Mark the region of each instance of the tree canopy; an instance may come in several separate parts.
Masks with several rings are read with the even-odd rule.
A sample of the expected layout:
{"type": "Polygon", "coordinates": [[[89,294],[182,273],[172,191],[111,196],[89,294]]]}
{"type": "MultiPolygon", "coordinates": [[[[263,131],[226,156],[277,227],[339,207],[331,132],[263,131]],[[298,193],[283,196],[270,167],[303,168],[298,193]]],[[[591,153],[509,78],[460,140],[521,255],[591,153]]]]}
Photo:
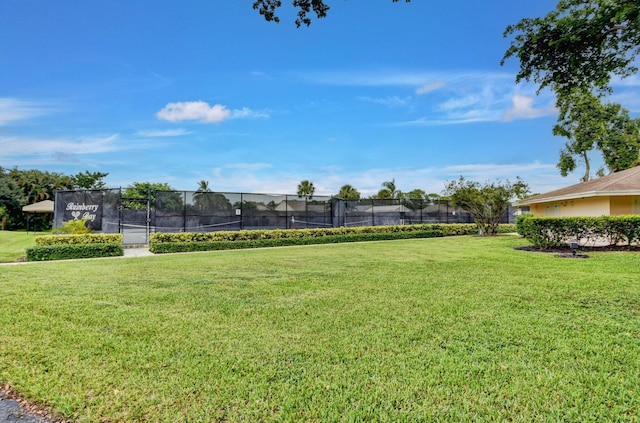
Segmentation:
{"type": "Polygon", "coordinates": [[[549,87],[559,94],[568,92],[577,88],[590,90],[594,89],[604,92],[610,91],[611,75],[625,77],[638,72],[634,62],[640,50],[640,6],[637,0],[560,0],[555,10],[540,18],[525,18],[518,23],[507,27],[503,36],[513,38],[510,46],[502,59],[502,63],[513,56],[520,60],[520,70],[516,77],[516,81],[527,80],[539,84],[539,89],[549,87]]]}
{"type": "Polygon", "coordinates": [[[384,199],[394,199],[399,197],[402,193],[397,188],[395,182],[395,177],[390,181],[386,181],[381,184],[382,188],[377,194],[375,198],[384,199]]]}
{"type": "Polygon", "coordinates": [[[449,182],[445,189],[445,195],[449,196],[455,208],[459,207],[471,214],[475,221],[481,235],[496,235],[501,216],[508,211],[511,200],[515,198],[523,198],[529,193],[529,186],[519,178],[512,184],[508,180],[504,183],[500,182],[487,182],[483,184],[468,180],[461,176],[458,180],[449,182]]]}
{"type": "MultiPolygon", "coordinates": [[[[308,15],[314,12],[317,18],[325,18],[330,7],[326,4],[326,0],[293,0],[293,7],[298,10],[295,22],[296,26],[299,27],[304,24],[308,27],[311,23],[311,19],[308,15]]],[[[280,20],[276,12],[282,5],[282,0],[255,0],[253,4],[253,8],[258,11],[264,17],[266,21],[279,23],[280,20]]],[[[394,3],[400,0],[392,0],[394,3]]],[[[411,0],[404,0],[408,3],[411,0]]]]}
{"type": "Polygon", "coordinates": [[[542,18],[522,19],[519,23],[507,27],[504,37],[513,37],[511,43],[502,60],[502,64],[511,57],[519,58],[520,69],[516,77],[516,83],[524,80],[538,83],[538,91],[548,87],[556,93],[556,105],[560,112],[557,123],[553,128],[553,134],[569,138],[560,154],[557,166],[563,176],[575,170],[580,161],[586,166],[583,181],[590,179],[590,166],[589,151],[596,149],[600,151],[609,170],[613,172],[637,166],[640,146],[639,121],[629,117],[628,111],[618,104],[603,102],[604,96],[612,92],[611,81],[613,76],[626,77],[638,72],[635,61],[640,49],[640,3],[636,0],[560,0],[556,8],[542,18]]]}
{"type": "Polygon", "coordinates": [[[315,189],[314,183],[308,180],[303,180],[298,184],[297,191],[297,195],[300,196],[305,196],[310,197],[314,195],[315,189]]]}
{"type": "Polygon", "coordinates": [[[560,159],[557,165],[562,176],[566,176],[577,168],[577,164],[580,160],[585,166],[585,173],[581,180],[587,182],[590,178],[590,163],[589,152],[594,149],[598,149],[602,154],[605,163],[609,170],[613,172],[626,169],[634,166],[638,163],[640,152],[640,120],[630,118],[627,110],[614,103],[604,103],[589,91],[577,89],[563,95],[558,102],[560,109],[558,122],[553,129],[553,134],[569,138],[560,154],[560,159]]]}
{"type": "Polygon", "coordinates": [[[358,200],[362,197],[361,196],[360,192],[353,186],[349,184],[344,184],[340,189],[340,190],[336,196],[341,199],[352,200],[358,200]]]}

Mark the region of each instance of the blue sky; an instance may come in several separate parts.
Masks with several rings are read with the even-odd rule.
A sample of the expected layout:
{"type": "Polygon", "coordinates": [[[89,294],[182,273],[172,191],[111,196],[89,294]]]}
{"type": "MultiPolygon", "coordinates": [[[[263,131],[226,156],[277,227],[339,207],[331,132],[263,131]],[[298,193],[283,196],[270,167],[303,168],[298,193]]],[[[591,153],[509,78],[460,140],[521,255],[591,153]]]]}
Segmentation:
{"type": "MultiPolygon", "coordinates": [[[[499,66],[509,42],[501,36],[506,26],[524,17],[542,16],[555,7],[555,0],[443,1],[427,0],[394,3],[390,0],[331,0],[328,18],[314,21],[310,27],[295,28],[293,10],[285,0],[279,24],[267,23],[251,6],[253,0],[133,1],[117,0],[4,0],[0,8],[0,166],[74,173],[85,170],[108,172],[108,187],[126,186],[134,181],[166,182],[176,189],[195,190],[199,180],[207,180],[212,190],[230,192],[295,193],[298,182],[309,178],[316,187],[316,194],[335,194],[343,184],[352,184],[364,195],[376,194],[382,182],[393,179],[403,192],[418,188],[441,194],[446,181],[462,176],[476,180],[523,178],[537,193],[578,182],[580,171],[563,179],[555,167],[564,140],[551,134],[556,115],[553,96],[529,84],[515,85],[516,61],[499,66]]],[[[635,77],[615,84],[615,97],[636,116],[640,110],[640,80],[635,77]]]]}

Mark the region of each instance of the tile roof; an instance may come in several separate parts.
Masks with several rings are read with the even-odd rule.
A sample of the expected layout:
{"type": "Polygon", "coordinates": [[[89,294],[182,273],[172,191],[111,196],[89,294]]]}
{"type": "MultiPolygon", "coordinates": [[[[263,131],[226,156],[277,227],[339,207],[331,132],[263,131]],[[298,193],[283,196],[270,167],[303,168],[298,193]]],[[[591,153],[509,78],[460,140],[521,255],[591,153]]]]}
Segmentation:
{"type": "Polygon", "coordinates": [[[590,197],[603,196],[640,195],[640,165],[633,168],[611,174],[600,178],[577,184],[546,193],[537,195],[518,202],[517,205],[528,205],[553,201],[590,197]]]}

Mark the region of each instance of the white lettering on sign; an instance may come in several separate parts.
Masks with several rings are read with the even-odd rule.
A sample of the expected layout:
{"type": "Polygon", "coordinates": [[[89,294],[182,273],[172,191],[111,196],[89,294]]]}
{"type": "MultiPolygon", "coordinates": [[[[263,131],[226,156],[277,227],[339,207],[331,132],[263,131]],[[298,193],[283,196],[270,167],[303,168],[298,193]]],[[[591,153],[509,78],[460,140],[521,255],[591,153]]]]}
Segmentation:
{"type": "Polygon", "coordinates": [[[92,222],[95,221],[99,207],[99,205],[95,204],[90,204],[69,202],[66,206],[66,211],[71,211],[71,215],[74,220],[84,219],[88,220],[92,222]]]}
{"type": "Polygon", "coordinates": [[[67,204],[66,210],[69,211],[81,211],[94,212],[94,213],[98,210],[99,206],[100,205],[92,204],[83,204],[71,202],[67,204]]]}

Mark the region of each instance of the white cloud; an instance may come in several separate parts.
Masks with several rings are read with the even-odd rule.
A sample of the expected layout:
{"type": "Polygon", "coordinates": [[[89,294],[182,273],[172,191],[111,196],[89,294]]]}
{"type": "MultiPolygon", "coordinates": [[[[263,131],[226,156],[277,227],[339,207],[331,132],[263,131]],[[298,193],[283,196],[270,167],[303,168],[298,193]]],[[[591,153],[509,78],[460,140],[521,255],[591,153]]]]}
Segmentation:
{"type": "Polygon", "coordinates": [[[482,97],[478,95],[468,95],[468,96],[457,98],[451,98],[444,102],[439,105],[438,107],[440,110],[447,111],[455,110],[463,108],[467,108],[475,105],[481,103],[482,97]]]}
{"type": "Polygon", "coordinates": [[[241,109],[235,109],[232,111],[231,118],[235,119],[254,118],[269,118],[269,113],[262,111],[255,111],[245,107],[241,109]]]}
{"type": "Polygon", "coordinates": [[[517,119],[530,119],[553,114],[556,112],[556,108],[550,106],[540,109],[533,108],[534,98],[532,97],[519,94],[515,94],[512,98],[512,107],[506,112],[502,118],[502,121],[511,121],[517,119]]]}
{"type": "Polygon", "coordinates": [[[168,130],[149,130],[137,131],[136,135],[144,137],[156,138],[165,137],[174,137],[187,135],[192,132],[182,129],[170,129],[168,130]]]}
{"type": "Polygon", "coordinates": [[[0,137],[0,162],[9,163],[16,165],[44,165],[78,163],[80,157],[124,150],[131,147],[119,141],[119,136],[115,134],[105,137],[54,138],[56,139],[32,137],[0,137]]]}
{"type": "Polygon", "coordinates": [[[178,122],[188,120],[194,120],[203,123],[219,123],[227,119],[231,118],[232,114],[226,107],[220,104],[216,104],[212,106],[203,101],[195,101],[191,102],[179,102],[169,103],[155,115],[160,119],[172,122],[178,122]]]}
{"type": "Polygon", "coordinates": [[[10,98],[0,98],[0,126],[2,126],[15,121],[28,119],[46,114],[47,112],[41,105],[26,101],[10,98]]]}
{"type": "Polygon", "coordinates": [[[21,137],[0,137],[0,157],[7,157],[28,154],[38,154],[55,152],[73,154],[91,154],[108,152],[120,149],[116,143],[118,139],[118,134],[105,137],[83,137],[72,139],[25,138],[21,137]]]}
{"type": "Polygon", "coordinates": [[[416,94],[420,95],[429,93],[437,90],[445,85],[445,81],[432,81],[424,84],[418,88],[416,90],[416,94]]]}
{"type": "Polygon", "coordinates": [[[269,117],[268,112],[259,112],[246,108],[230,110],[225,106],[220,104],[216,104],[212,106],[203,101],[195,101],[191,102],[177,102],[169,103],[162,109],[156,113],[157,118],[172,122],[178,122],[191,120],[203,123],[212,123],[217,124],[225,120],[232,119],[261,118],[265,118],[269,117]]]}
{"type": "Polygon", "coordinates": [[[382,105],[389,107],[398,107],[407,105],[410,101],[410,97],[389,96],[389,97],[378,98],[368,97],[358,97],[358,100],[382,105]]]}

